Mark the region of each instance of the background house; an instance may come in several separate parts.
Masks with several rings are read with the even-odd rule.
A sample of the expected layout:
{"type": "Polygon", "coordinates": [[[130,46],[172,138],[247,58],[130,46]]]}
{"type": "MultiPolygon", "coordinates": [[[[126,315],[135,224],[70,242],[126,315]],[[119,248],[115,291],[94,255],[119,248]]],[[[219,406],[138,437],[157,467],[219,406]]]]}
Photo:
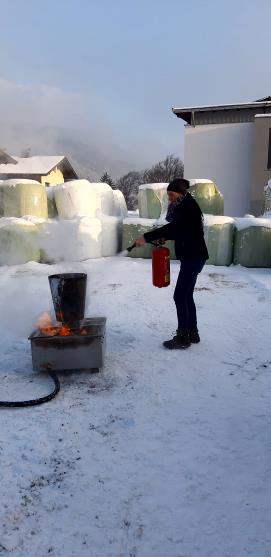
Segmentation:
{"type": "Polygon", "coordinates": [[[263,197],[263,189],[271,175],[271,96],[249,103],[183,108],[172,108],[175,115],[186,122],[184,137],[184,168],[186,178],[209,178],[215,182],[223,193],[225,198],[225,213],[232,216],[242,216],[248,212],[258,216],[261,212],[263,197]]]}
{"type": "Polygon", "coordinates": [[[0,151],[0,179],[27,178],[39,181],[45,185],[51,185],[78,178],[77,174],[68,160],[65,156],[44,156],[12,157],[4,151],[0,151]]]}

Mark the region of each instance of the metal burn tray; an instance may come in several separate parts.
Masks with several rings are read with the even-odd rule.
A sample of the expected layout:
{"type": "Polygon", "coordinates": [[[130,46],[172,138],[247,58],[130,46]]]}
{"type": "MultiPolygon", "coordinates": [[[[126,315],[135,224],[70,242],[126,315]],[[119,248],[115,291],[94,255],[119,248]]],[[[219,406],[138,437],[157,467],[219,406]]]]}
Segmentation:
{"type": "Polygon", "coordinates": [[[105,331],[106,317],[94,317],[82,320],[79,327],[72,328],[72,335],[66,336],[61,336],[57,333],[49,336],[43,333],[39,330],[35,330],[29,337],[31,344],[33,370],[42,371],[48,369],[55,371],[88,370],[99,369],[104,366],[105,344],[105,331]],[[81,333],[84,329],[84,334],[81,333]]]}

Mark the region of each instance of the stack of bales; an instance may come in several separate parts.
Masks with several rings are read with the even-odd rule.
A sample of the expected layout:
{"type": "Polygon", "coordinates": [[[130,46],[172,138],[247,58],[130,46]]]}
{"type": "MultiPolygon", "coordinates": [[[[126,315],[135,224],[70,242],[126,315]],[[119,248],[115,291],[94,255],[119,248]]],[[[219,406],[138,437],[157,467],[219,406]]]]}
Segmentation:
{"type": "MultiPolygon", "coordinates": [[[[190,185],[189,192],[196,200],[205,214],[204,219],[204,233],[210,256],[208,263],[216,265],[230,265],[232,261],[234,222],[232,218],[223,216],[224,208],[224,201],[223,196],[214,183],[208,179],[190,180],[190,185]]],[[[167,192],[167,183],[161,183],[159,184],[145,184],[139,187],[139,218],[129,218],[124,220],[123,227],[123,249],[134,243],[135,239],[145,232],[153,228],[166,224],[165,218],[168,205],[167,192]]],[[[151,246],[147,245],[129,252],[131,257],[138,257],[149,258],[151,255],[151,246]]],[[[168,242],[165,244],[169,247],[171,254],[171,259],[175,258],[173,242],[168,242]]]]}
{"type": "Polygon", "coordinates": [[[0,264],[19,264],[31,260],[49,263],[60,261],[80,261],[91,258],[114,255],[121,249],[122,227],[122,220],[128,215],[125,200],[122,193],[117,190],[113,191],[109,185],[102,183],[91,183],[87,180],[76,180],[47,188],[38,182],[29,180],[10,180],[0,182],[0,230],[0,264]]]}
{"type": "Polygon", "coordinates": [[[30,214],[37,218],[48,219],[47,199],[45,186],[38,182],[33,180],[21,179],[13,179],[0,182],[0,265],[8,265],[24,263],[30,260],[40,262],[40,251],[38,247],[38,231],[35,224],[28,222],[24,217],[30,214]]]}

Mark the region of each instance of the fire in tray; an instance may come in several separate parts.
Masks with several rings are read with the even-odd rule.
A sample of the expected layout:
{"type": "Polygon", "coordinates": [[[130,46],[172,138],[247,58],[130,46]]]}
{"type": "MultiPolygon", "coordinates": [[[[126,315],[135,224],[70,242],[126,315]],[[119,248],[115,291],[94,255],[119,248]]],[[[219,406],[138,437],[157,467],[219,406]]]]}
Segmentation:
{"type": "Polygon", "coordinates": [[[88,334],[87,329],[83,327],[81,328],[71,329],[67,324],[57,323],[58,322],[53,323],[51,316],[45,311],[39,318],[37,322],[37,327],[40,333],[46,336],[59,336],[64,337],[76,335],[84,336],[88,334]]]}

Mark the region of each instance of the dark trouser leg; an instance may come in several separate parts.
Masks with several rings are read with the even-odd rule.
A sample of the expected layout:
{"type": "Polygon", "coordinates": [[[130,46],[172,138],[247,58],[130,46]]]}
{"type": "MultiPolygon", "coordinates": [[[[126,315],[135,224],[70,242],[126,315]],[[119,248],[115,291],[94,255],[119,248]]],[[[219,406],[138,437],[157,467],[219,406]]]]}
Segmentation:
{"type": "Polygon", "coordinates": [[[178,320],[178,329],[192,329],[197,326],[197,322],[196,309],[193,297],[193,294],[198,275],[201,271],[204,265],[205,261],[186,260],[181,262],[181,266],[174,293],[174,299],[176,307],[178,320]]]}

